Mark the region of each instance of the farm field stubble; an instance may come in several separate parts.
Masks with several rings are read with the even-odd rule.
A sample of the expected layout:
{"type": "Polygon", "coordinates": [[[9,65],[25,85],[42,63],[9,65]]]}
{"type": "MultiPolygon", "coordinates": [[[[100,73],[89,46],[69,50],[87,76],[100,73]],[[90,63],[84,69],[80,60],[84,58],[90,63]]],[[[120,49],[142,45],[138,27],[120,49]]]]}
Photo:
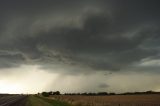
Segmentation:
{"type": "Polygon", "coordinates": [[[66,95],[52,96],[49,98],[56,99],[67,102],[74,106],[160,106],[160,95],[156,94],[150,94],[148,95],[118,95],[102,96],[89,96],[73,95],[66,95]]]}

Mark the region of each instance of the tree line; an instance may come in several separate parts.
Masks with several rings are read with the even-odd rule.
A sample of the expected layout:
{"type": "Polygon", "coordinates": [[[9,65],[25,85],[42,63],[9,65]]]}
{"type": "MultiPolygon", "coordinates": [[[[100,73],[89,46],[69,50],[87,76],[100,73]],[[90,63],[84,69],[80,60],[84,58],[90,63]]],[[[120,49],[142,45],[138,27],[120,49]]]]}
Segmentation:
{"type": "MultiPolygon", "coordinates": [[[[101,92],[95,93],[85,93],[87,92],[83,93],[65,93],[63,94],[62,95],[78,95],[93,96],[98,96],[113,95],[132,95],[147,94],[160,94],[160,92],[151,91],[150,89],[150,91],[142,92],[129,92],[116,94],[116,93],[101,92]]],[[[40,95],[47,97],[53,95],[60,95],[62,94],[60,93],[60,91],[49,91],[51,92],[46,92],[38,93],[38,95],[42,94],[40,95]]]]}
{"type": "MultiPolygon", "coordinates": [[[[54,91],[56,92],[51,91],[49,92],[42,92],[41,95],[47,97],[53,95],[60,95],[60,91],[54,91]]],[[[37,94],[40,95],[40,93],[37,94]]]]}

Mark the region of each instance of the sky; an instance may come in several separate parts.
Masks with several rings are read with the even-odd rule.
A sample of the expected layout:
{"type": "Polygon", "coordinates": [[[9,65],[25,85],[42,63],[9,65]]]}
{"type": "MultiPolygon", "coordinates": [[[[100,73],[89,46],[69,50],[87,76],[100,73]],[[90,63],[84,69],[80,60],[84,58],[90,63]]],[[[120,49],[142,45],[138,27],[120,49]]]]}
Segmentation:
{"type": "Polygon", "coordinates": [[[100,92],[100,91],[121,93],[126,92],[147,91],[149,90],[160,91],[160,21],[160,0],[1,0],[0,3],[0,93],[35,93],[45,91],[56,91],[58,90],[63,93],[68,92],[100,92]]]}

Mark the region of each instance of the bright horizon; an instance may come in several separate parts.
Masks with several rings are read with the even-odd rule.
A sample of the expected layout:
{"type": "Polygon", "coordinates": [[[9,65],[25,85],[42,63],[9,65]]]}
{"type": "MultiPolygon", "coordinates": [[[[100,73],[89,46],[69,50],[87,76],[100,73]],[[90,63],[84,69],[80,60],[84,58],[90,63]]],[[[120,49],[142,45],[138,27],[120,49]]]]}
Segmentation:
{"type": "MultiPolygon", "coordinates": [[[[0,93],[21,94],[21,93],[28,94],[34,94],[39,92],[48,91],[59,91],[62,93],[76,93],[81,92],[79,93],[86,92],[113,92],[117,93],[132,92],[141,92],[151,90],[156,91],[160,91],[159,88],[160,86],[154,86],[154,82],[155,82],[159,79],[159,75],[155,75],[140,73],[142,74],[136,75],[138,74],[133,72],[129,73],[112,73],[112,75],[106,77],[103,72],[97,73],[88,76],[82,75],[77,76],[76,75],[77,80],[74,80],[75,76],[69,75],[64,76],[57,73],[50,73],[43,69],[40,69],[40,66],[32,65],[22,65],[21,67],[17,68],[13,68],[11,73],[10,74],[2,73],[0,77],[4,79],[5,80],[0,80],[0,93]],[[108,84],[112,85],[112,88],[108,89],[106,89],[107,84],[105,84],[105,80],[107,80],[108,84]],[[80,85],[83,86],[88,89],[83,90],[82,88],[79,88],[79,84],[83,84],[84,85],[80,85]],[[101,89],[97,88],[100,87],[96,85],[95,82],[97,83],[104,82],[100,85],[101,89]],[[146,89],[147,85],[150,85],[148,84],[153,85],[146,89]],[[82,83],[84,82],[82,81],[86,81],[86,85],[82,83]],[[146,88],[145,86],[140,83],[146,84],[146,88]],[[118,82],[118,79],[122,79],[120,80],[118,82]],[[102,78],[100,80],[99,76],[100,77],[102,78]],[[119,85],[120,82],[122,85],[119,85]],[[1,76],[5,76],[4,78],[1,76]],[[132,84],[130,83],[132,80],[132,84]],[[124,82],[125,84],[124,86],[123,84],[124,82]],[[139,80],[142,79],[143,77],[143,80],[139,80]],[[139,88],[141,88],[142,89],[137,89],[139,88]],[[15,72],[16,69],[16,74],[15,72]],[[138,81],[139,83],[136,82],[138,81]],[[62,84],[57,84],[60,83],[62,84]],[[127,88],[125,87],[128,86],[127,88]]],[[[10,71],[10,69],[4,69],[5,72],[10,71]]],[[[160,81],[156,82],[159,83],[160,81]]]]}

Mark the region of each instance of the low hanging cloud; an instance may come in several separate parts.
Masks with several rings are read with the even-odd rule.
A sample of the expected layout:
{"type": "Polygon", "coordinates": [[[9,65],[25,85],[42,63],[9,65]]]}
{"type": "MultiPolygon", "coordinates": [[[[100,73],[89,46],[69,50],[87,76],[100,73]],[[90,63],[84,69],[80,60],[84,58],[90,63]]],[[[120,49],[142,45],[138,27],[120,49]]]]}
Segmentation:
{"type": "MultiPolygon", "coordinates": [[[[155,4],[159,1],[146,1],[144,6],[141,0],[138,4],[136,9],[134,4],[138,2],[131,2],[124,0],[125,3],[114,2],[109,0],[107,1],[86,1],[88,2],[82,1],[77,3],[73,1],[61,3],[57,1],[41,1],[37,4],[36,2],[30,1],[25,1],[23,4],[21,1],[17,0],[17,2],[12,3],[2,2],[1,11],[2,16],[0,21],[3,23],[0,26],[0,34],[1,32],[0,41],[0,64],[1,62],[0,68],[18,67],[23,64],[37,64],[42,66],[42,68],[52,70],[53,66],[56,65],[60,67],[66,67],[70,70],[82,67],[84,68],[78,70],[92,70],[97,71],[102,70],[111,71],[115,71],[128,69],[141,61],[146,58],[158,58],[159,52],[159,20],[159,16],[158,11],[159,7],[155,4]]],[[[84,71],[76,71],[78,74],[84,71]]]]}

